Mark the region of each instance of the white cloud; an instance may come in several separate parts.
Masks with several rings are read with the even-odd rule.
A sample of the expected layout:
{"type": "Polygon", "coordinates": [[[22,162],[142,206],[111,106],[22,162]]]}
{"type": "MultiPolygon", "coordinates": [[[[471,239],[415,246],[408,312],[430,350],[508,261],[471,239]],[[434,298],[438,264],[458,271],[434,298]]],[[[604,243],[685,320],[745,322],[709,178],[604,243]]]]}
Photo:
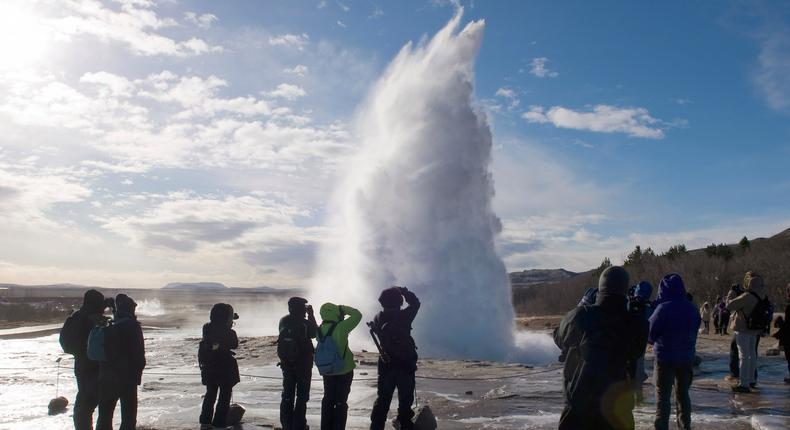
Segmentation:
{"type": "Polygon", "coordinates": [[[552,123],[555,127],[606,133],[624,133],[633,137],[660,139],[664,137],[663,124],[660,120],[653,118],[646,109],[634,107],[621,108],[608,105],[597,105],[589,112],[576,111],[560,106],[555,106],[546,111],[540,106],[531,106],[530,110],[521,115],[530,123],[552,123]]]}
{"type": "Polygon", "coordinates": [[[283,73],[297,76],[302,77],[306,76],[309,72],[309,67],[304,65],[297,65],[291,68],[287,68],[283,69],[283,73]]]}
{"type": "Polygon", "coordinates": [[[530,63],[530,73],[535,76],[541,78],[553,78],[558,77],[559,73],[555,71],[550,70],[545,66],[549,61],[549,59],[545,57],[539,57],[537,58],[533,58],[530,63]]]}
{"type": "Polygon", "coordinates": [[[178,41],[160,34],[155,31],[178,25],[174,19],[162,18],[153,10],[154,2],[123,2],[120,11],[113,10],[94,0],[77,1],[68,0],[56,3],[62,16],[48,20],[47,24],[55,31],[59,38],[69,38],[80,35],[92,35],[103,41],[113,41],[125,44],[132,53],[143,56],[164,55],[183,57],[221,51],[221,46],[213,46],[200,39],[194,38],[184,41],[178,41]]]}
{"type": "Polygon", "coordinates": [[[307,33],[297,34],[288,33],[283,35],[275,36],[269,36],[268,41],[269,45],[274,46],[278,46],[291,47],[295,48],[299,50],[303,50],[309,43],[309,36],[307,33]]]}
{"type": "Polygon", "coordinates": [[[217,16],[210,13],[198,14],[194,12],[186,12],[184,15],[186,21],[195,25],[203,29],[209,29],[212,25],[212,24],[218,20],[217,16]]]}
{"type": "Polygon", "coordinates": [[[520,105],[520,101],[516,93],[513,89],[506,87],[500,87],[495,93],[496,96],[501,97],[507,99],[509,105],[509,109],[514,109],[520,105]]]}
{"type": "Polygon", "coordinates": [[[348,12],[351,10],[350,6],[346,5],[346,4],[339,1],[336,1],[336,3],[340,9],[344,12],[348,12]]]}
{"type": "Polygon", "coordinates": [[[343,22],[341,20],[337,20],[336,23],[339,27],[343,28],[347,28],[347,25],[343,22]]]}
{"type": "Polygon", "coordinates": [[[268,96],[276,98],[283,98],[289,100],[294,100],[303,97],[307,94],[304,89],[296,85],[284,83],[277,85],[275,90],[266,93],[268,96]]]}
{"type": "Polygon", "coordinates": [[[790,28],[781,27],[776,29],[766,30],[761,38],[760,53],[758,57],[758,66],[755,76],[755,83],[769,106],[777,111],[790,112],[790,28]]]}

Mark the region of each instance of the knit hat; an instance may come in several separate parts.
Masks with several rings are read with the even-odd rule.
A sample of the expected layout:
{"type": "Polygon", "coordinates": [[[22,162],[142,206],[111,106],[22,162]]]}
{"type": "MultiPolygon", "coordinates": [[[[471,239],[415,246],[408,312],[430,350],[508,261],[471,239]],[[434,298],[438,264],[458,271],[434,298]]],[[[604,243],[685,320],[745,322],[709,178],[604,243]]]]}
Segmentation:
{"type": "Polygon", "coordinates": [[[610,266],[601,273],[598,286],[599,288],[599,295],[620,295],[624,296],[629,286],[629,274],[625,269],[619,266],[610,266]]]}

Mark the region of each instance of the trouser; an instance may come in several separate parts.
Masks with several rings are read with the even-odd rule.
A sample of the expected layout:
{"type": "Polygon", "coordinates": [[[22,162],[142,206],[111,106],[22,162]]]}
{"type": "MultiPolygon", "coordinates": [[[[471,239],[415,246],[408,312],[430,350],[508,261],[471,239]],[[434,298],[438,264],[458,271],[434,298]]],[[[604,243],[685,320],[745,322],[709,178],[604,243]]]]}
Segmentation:
{"type": "Polygon", "coordinates": [[[739,361],[739,370],[740,386],[748,388],[749,385],[756,382],[756,373],[757,356],[756,352],[757,346],[757,335],[749,333],[736,333],[735,337],[738,349],[739,361]]]}
{"type": "Polygon", "coordinates": [[[706,334],[710,334],[710,322],[709,320],[707,321],[703,321],[704,325],[704,330],[706,334]]]}
{"type": "Polygon", "coordinates": [[[97,430],[112,430],[113,416],[116,405],[120,399],[121,415],[121,425],[119,430],[135,430],[136,425],[138,401],[137,394],[137,385],[133,383],[110,382],[112,383],[103,383],[100,387],[99,415],[98,417],[97,430]]]}
{"type": "Polygon", "coordinates": [[[656,403],[656,417],[654,422],[656,430],[668,430],[670,413],[672,408],[671,404],[673,385],[675,390],[676,408],[676,422],[679,429],[686,430],[691,429],[691,402],[689,391],[693,376],[693,370],[691,365],[680,366],[656,362],[655,367],[656,403]]]}
{"type": "Polygon", "coordinates": [[[228,385],[206,384],[206,393],[203,400],[201,414],[199,420],[200,424],[212,424],[216,427],[225,427],[232,394],[233,385],[228,385]]]}
{"type": "MultiPolygon", "coordinates": [[[[736,341],[736,336],[733,336],[730,347],[730,355],[729,362],[730,374],[734,377],[738,378],[740,375],[740,362],[737,344],[736,341]]],[[[757,352],[759,345],[760,340],[760,336],[757,336],[755,347],[755,356],[757,356],[757,352]]],[[[758,370],[755,364],[754,375],[754,381],[756,382],[758,378],[758,370]]]]}
{"type": "Polygon", "coordinates": [[[339,375],[327,375],[323,377],[324,385],[324,395],[322,401],[320,430],[344,430],[346,425],[348,406],[347,401],[349,396],[353,379],[353,370],[345,374],[339,375]]]}
{"type": "Polygon", "coordinates": [[[720,324],[721,326],[721,333],[724,335],[728,335],[728,327],[730,318],[729,315],[722,317],[722,320],[720,324]]]}
{"type": "Polygon", "coordinates": [[[785,346],[784,353],[785,358],[787,362],[788,370],[788,376],[790,379],[790,346],[785,346]]]}
{"type": "Polygon", "coordinates": [[[391,368],[383,365],[379,365],[377,396],[371,415],[371,430],[384,430],[388,414],[395,389],[397,388],[398,392],[398,413],[397,418],[400,424],[400,428],[404,430],[409,430],[413,429],[412,419],[414,415],[412,407],[414,401],[415,379],[415,371],[411,369],[395,368],[391,368]]]}
{"type": "Polygon", "coordinates": [[[280,407],[280,422],[284,430],[304,430],[306,427],[306,409],[309,398],[312,374],[312,362],[307,363],[309,364],[290,367],[282,366],[283,380],[283,386],[282,397],[280,407]]]}
{"type": "Polygon", "coordinates": [[[77,392],[73,410],[73,420],[75,430],[93,430],[93,414],[99,403],[99,376],[97,371],[93,372],[75,372],[77,387],[77,392]]]}
{"type": "Polygon", "coordinates": [[[717,315],[715,315],[713,320],[714,322],[715,335],[716,333],[717,335],[721,333],[721,320],[720,318],[717,313],[717,315]]]}

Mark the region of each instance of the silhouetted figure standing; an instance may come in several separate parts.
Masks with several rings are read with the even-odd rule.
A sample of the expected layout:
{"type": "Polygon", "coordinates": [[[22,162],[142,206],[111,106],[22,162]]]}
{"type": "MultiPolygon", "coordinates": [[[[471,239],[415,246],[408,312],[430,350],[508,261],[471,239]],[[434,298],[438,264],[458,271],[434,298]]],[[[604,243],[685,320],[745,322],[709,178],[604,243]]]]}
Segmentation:
{"type": "Polygon", "coordinates": [[[668,430],[673,386],[675,390],[678,428],[686,430],[691,429],[691,401],[688,393],[692,382],[694,360],[697,336],[702,318],[694,305],[686,299],[686,291],[682,278],[676,274],[669,274],[664,277],[660,283],[656,309],[650,319],[649,343],[653,345],[655,354],[654,376],[656,387],[656,407],[655,430],[668,430]]]}
{"type": "Polygon", "coordinates": [[[316,364],[322,372],[324,384],[324,392],[321,410],[321,430],[344,430],[346,425],[348,405],[347,401],[353,380],[355,364],[353,355],[348,344],[348,335],[361,321],[362,315],[358,310],[346,305],[336,305],[332,303],[326,303],[321,306],[320,311],[322,322],[318,330],[319,349],[316,353],[316,364]],[[337,352],[339,361],[337,370],[325,374],[322,370],[322,363],[318,363],[322,354],[320,342],[331,341],[337,352]]]}
{"type": "Polygon", "coordinates": [[[303,430],[307,428],[306,419],[306,410],[311,384],[314,349],[312,341],[317,335],[317,326],[312,306],[307,306],[307,300],[300,297],[292,297],[288,302],[289,314],[283,317],[279,323],[278,352],[279,362],[283,375],[283,389],[280,410],[280,421],[284,430],[303,430]]]}
{"type": "Polygon", "coordinates": [[[555,342],[560,349],[568,352],[565,361],[563,388],[565,399],[565,406],[560,419],[559,430],[612,429],[633,429],[635,425],[633,417],[634,398],[632,389],[633,385],[629,375],[634,373],[636,362],[647,345],[648,323],[643,317],[627,311],[626,293],[629,282],[629,275],[622,267],[612,266],[603,271],[599,280],[599,289],[595,304],[580,306],[566,314],[555,334],[555,342]]]}
{"type": "Polygon", "coordinates": [[[99,416],[96,430],[111,430],[115,407],[119,400],[121,408],[121,423],[120,430],[134,430],[136,426],[138,399],[137,387],[141,384],[141,376],[146,364],[143,333],[135,314],[136,302],[126,294],[118,294],[115,299],[116,310],[113,323],[116,327],[118,349],[111,361],[101,362],[99,379],[100,389],[99,416]]]}
{"type": "Polygon", "coordinates": [[[411,335],[412,324],[421,305],[415,294],[404,287],[391,287],[381,293],[379,301],[383,308],[374,319],[371,329],[378,340],[381,353],[378,362],[378,375],[377,396],[371,415],[371,430],[384,430],[388,413],[395,389],[397,388],[399,405],[397,419],[402,430],[413,430],[412,418],[414,414],[412,407],[414,401],[415,379],[418,358],[416,345],[411,335]],[[401,310],[404,299],[409,306],[401,310]]]}
{"type": "Polygon", "coordinates": [[[89,360],[87,356],[87,345],[89,333],[94,326],[103,324],[107,319],[103,316],[105,300],[103,294],[98,291],[92,289],[85,292],[82,306],[67,319],[60,333],[60,343],[64,351],[74,356],[74,370],[77,386],[77,392],[73,410],[73,420],[75,430],[93,430],[93,413],[99,403],[99,363],[89,360]]]}
{"type": "Polygon", "coordinates": [[[203,326],[203,335],[199,345],[198,354],[202,384],[206,386],[206,393],[203,400],[200,418],[201,428],[225,427],[232,394],[232,389],[240,380],[238,365],[232,350],[237,349],[239,345],[237,334],[232,328],[234,320],[239,318],[230,304],[218,303],[212,307],[210,314],[210,322],[203,326]]]}

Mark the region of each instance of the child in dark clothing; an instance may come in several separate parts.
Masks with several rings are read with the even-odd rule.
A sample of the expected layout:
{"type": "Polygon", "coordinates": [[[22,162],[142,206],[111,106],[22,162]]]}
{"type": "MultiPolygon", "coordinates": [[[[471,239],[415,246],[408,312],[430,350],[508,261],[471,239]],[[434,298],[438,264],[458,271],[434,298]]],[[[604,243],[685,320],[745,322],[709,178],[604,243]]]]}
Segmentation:
{"type": "Polygon", "coordinates": [[[236,332],[232,329],[233,321],[238,318],[229,304],[219,303],[213,306],[210,315],[210,322],[203,326],[203,337],[199,346],[198,356],[201,372],[201,379],[207,390],[203,403],[200,418],[201,428],[226,427],[226,420],[232,393],[232,389],[240,380],[238,366],[232,350],[238,348],[239,343],[236,332]],[[217,400],[216,412],[213,408],[217,400]]]}

